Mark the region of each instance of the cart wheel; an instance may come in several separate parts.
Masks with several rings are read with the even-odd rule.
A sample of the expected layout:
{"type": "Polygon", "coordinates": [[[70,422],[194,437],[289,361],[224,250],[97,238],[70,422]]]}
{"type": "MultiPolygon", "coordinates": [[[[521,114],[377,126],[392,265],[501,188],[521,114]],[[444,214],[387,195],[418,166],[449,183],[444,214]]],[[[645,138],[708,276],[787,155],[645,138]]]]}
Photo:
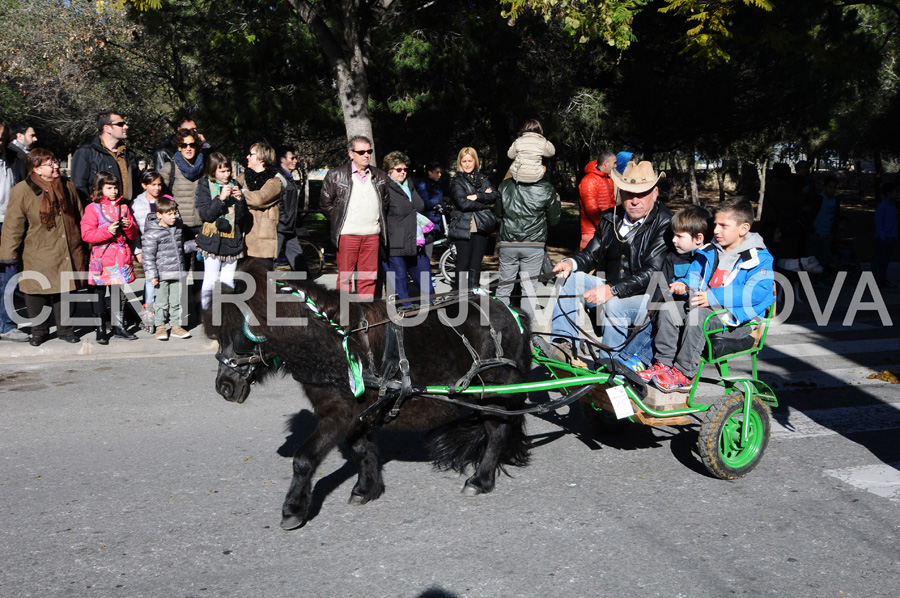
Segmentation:
{"type": "Polygon", "coordinates": [[[456,270],[456,247],[452,245],[444,252],[439,261],[439,268],[443,279],[446,284],[453,284],[455,270],[456,270]]]}
{"type": "Polygon", "coordinates": [[[770,437],[771,425],[770,415],[765,405],[754,396],[751,403],[748,440],[745,444],[741,440],[741,430],[743,423],[744,394],[739,391],[721,399],[705,413],[699,435],[698,446],[702,462],[711,474],[722,479],[733,479],[745,476],[758,464],[762,457],[770,437]]]}
{"type": "Polygon", "coordinates": [[[596,409],[590,404],[583,401],[579,401],[580,406],[583,417],[594,431],[601,435],[618,435],[627,432],[634,423],[628,418],[619,419],[612,413],[602,409],[596,409]]]}

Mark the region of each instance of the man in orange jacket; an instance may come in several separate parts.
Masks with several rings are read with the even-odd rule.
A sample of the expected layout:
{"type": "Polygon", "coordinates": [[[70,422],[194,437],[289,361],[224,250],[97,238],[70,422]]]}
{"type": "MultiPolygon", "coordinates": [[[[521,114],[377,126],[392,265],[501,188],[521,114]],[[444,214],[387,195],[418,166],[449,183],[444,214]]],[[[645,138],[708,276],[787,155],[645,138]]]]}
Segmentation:
{"type": "Polygon", "coordinates": [[[603,151],[598,160],[589,162],[585,168],[585,175],[579,184],[581,223],[581,240],[579,250],[583,250],[593,237],[603,211],[615,205],[615,189],[609,173],[616,167],[616,156],[611,152],[603,151]]]}

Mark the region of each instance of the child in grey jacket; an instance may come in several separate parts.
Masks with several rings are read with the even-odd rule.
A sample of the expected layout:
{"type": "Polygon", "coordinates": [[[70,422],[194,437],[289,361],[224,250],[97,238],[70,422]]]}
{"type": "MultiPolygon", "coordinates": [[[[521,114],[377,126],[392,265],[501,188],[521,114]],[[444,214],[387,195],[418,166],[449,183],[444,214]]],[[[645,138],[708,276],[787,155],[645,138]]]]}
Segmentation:
{"type": "Polygon", "coordinates": [[[167,341],[166,312],[168,310],[172,336],[180,338],[188,338],[192,335],[181,326],[182,314],[182,281],[185,277],[184,253],[196,250],[194,240],[183,243],[177,203],[169,196],[164,196],[155,203],[155,213],[147,215],[143,239],[143,262],[146,278],[155,289],[154,318],[157,340],[167,341]]]}

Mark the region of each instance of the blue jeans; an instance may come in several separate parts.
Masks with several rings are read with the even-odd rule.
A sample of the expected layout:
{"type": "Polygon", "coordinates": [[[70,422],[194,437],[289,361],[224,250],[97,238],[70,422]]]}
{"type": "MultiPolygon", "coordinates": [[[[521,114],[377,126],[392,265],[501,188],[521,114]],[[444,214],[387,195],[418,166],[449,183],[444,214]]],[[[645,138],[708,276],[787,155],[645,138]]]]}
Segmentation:
{"type": "MultiPolygon", "coordinates": [[[[11,278],[16,274],[16,270],[15,266],[6,266],[0,265],[0,333],[5,333],[11,331],[17,327],[7,311],[6,294],[7,286],[11,278]]],[[[9,312],[14,310],[12,293],[10,293],[9,312]]],[[[9,290],[14,290],[14,286],[13,288],[9,290]]]]}
{"type": "Polygon", "coordinates": [[[602,335],[601,343],[614,349],[614,355],[621,354],[625,357],[636,355],[645,363],[650,363],[652,357],[651,342],[651,331],[649,325],[640,331],[627,345],[623,345],[629,334],[629,326],[642,322],[648,313],[649,295],[639,295],[625,298],[613,297],[601,307],[585,301],[582,294],[595,287],[605,284],[605,280],[577,270],[567,278],[560,292],[560,298],[554,308],[551,325],[551,336],[556,337],[579,337],[575,323],[579,322],[578,305],[583,303],[586,308],[598,308],[598,317],[602,335]]]}
{"type": "Polygon", "coordinates": [[[435,294],[434,288],[431,279],[430,261],[424,251],[424,247],[419,247],[415,256],[393,256],[382,262],[382,266],[387,275],[387,289],[392,289],[399,299],[406,299],[411,297],[407,278],[407,272],[421,286],[420,295],[429,296],[435,294]]]}

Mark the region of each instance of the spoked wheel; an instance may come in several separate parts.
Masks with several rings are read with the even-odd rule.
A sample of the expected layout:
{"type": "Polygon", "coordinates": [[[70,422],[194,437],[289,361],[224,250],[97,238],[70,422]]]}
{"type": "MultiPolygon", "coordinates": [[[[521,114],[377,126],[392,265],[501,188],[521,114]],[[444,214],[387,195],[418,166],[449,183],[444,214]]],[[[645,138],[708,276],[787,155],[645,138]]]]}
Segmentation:
{"type": "Polygon", "coordinates": [[[444,281],[447,284],[453,284],[454,274],[456,270],[456,247],[451,244],[449,248],[444,252],[440,259],[439,264],[440,271],[444,281]]]}
{"type": "Polygon", "coordinates": [[[749,417],[749,430],[747,443],[742,441],[744,396],[742,392],[736,392],[721,399],[705,413],[699,435],[698,446],[701,459],[704,465],[711,474],[722,479],[733,479],[745,476],[754,469],[761,459],[770,438],[771,420],[767,407],[755,397],[752,399],[749,417]]]}

